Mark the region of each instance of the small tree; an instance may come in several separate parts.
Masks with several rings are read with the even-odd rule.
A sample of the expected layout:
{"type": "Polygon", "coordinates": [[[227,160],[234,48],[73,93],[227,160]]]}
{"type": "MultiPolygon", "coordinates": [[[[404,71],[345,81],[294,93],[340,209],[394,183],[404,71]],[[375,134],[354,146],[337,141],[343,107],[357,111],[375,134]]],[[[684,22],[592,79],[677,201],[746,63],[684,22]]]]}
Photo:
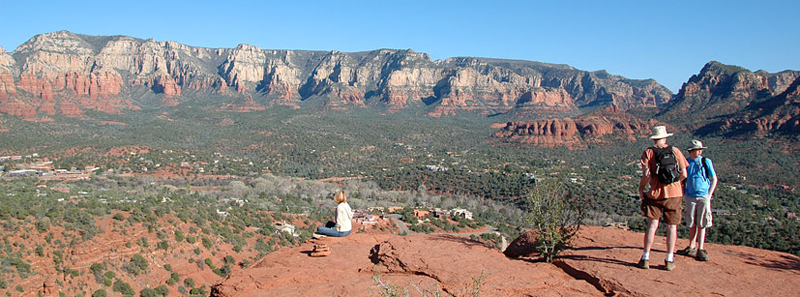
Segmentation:
{"type": "Polygon", "coordinates": [[[578,232],[585,216],[585,202],[566,191],[560,182],[553,180],[547,180],[536,184],[528,193],[526,198],[529,213],[526,220],[528,224],[539,235],[535,245],[538,251],[546,262],[552,262],[557,255],[567,248],[569,242],[578,232]]]}
{"type": "Polygon", "coordinates": [[[90,296],[95,297],[106,297],[107,295],[107,293],[105,289],[98,289],[90,296]]]}
{"type": "Polygon", "coordinates": [[[116,280],[113,285],[113,290],[114,292],[118,292],[124,295],[134,295],[135,291],[130,287],[130,285],[119,279],[116,279],[116,280]]]}
{"type": "Polygon", "coordinates": [[[126,271],[134,275],[138,275],[143,273],[147,271],[149,265],[147,260],[139,254],[135,254],[137,255],[132,256],[129,262],[123,266],[126,271]]]}
{"type": "Polygon", "coordinates": [[[156,297],[159,295],[154,289],[148,288],[143,288],[140,292],[140,296],[143,297],[156,297]]]}

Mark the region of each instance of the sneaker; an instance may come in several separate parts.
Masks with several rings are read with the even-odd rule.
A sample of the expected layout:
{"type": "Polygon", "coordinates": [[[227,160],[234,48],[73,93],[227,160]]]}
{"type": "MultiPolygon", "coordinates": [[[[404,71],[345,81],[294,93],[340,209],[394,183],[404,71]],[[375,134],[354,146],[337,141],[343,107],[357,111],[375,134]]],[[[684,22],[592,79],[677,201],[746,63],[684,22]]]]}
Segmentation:
{"type": "Polygon", "coordinates": [[[681,250],[676,252],[677,254],[691,257],[695,257],[697,254],[697,249],[695,248],[686,247],[685,249],[681,250]]]}
{"type": "Polygon", "coordinates": [[[327,237],[328,236],[318,233],[313,233],[312,236],[312,238],[317,239],[319,239],[327,237]]]}
{"type": "Polygon", "coordinates": [[[649,269],[649,260],[641,259],[640,260],[636,266],[642,269],[649,269]]]}
{"type": "Polygon", "coordinates": [[[675,269],[676,265],[675,265],[674,261],[665,261],[666,270],[669,271],[671,271],[675,269]]]}
{"type": "Polygon", "coordinates": [[[699,261],[709,261],[709,258],[707,253],[706,250],[700,250],[697,252],[696,259],[699,261]]]}

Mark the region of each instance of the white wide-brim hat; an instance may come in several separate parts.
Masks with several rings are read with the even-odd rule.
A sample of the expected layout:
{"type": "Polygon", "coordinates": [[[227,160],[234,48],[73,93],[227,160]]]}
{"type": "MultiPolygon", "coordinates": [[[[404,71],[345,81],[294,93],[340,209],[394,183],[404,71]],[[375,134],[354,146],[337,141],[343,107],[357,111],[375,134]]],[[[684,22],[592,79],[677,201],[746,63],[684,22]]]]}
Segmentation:
{"type": "Polygon", "coordinates": [[[689,151],[700,149],[705,149],[708,147],[704,147],[701,141],[697,140],[692,140],[692,146],[687,149],[689,151]]]}
{"type": "Polygon", "coordinates": [[[653,135],[648,138],[653,139],[659,139],[668,137],[674,135],[671,133],[667,133],[666,131],[666,127],[664,126],[656,126],[652,128],[654,135],[653,135]]]}

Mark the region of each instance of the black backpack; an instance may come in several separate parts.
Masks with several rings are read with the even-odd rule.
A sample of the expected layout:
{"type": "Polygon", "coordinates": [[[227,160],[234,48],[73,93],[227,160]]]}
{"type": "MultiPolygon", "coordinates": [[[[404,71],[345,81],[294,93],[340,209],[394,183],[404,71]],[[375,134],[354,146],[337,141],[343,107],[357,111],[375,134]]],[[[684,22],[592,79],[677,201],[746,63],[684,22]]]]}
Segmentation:
{"type": "Polygon", "coordinates": [[[668,146],[664,148],[653,147],[651,148],[654,152],[656,164],[652,174],[656,176],[662,184],[670,184],[680,180],[680,176],[678,162],[676,156],[674,155],[672,146],[668,146]]]}

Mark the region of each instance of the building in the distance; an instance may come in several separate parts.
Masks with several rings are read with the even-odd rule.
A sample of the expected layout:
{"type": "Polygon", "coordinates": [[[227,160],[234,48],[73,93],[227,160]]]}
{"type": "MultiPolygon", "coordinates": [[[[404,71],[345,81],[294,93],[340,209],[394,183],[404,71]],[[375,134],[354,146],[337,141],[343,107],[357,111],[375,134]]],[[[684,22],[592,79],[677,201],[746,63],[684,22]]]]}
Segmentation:
{"type": "Polygon", "coordinates": [[[445,219],[449,218],[451,214],[451,211],[449,210],[441,209],[439,208],[435,208],[431,210],[431,214],[434,218],[445,219]]]}
{"type": "Polygon", "coordinates": [[[15,177],[19,177],[37,175],[38,173],[38,171],[29,169],[25,169],[21,170],[16,170],[9,172],[10,176],[15,177]]]}
{"type": "Polygon", "coordinates": [[[299,235],[295,230],[295,226],[287,223],[286,224],[285,220],[282,222],[275,223],[275,227],[276,229],[275,233],[279,235],[282,231],[283,232],[290,234],[295,237],[299,237],[299,235]]]}
{"type": "Polygon", "coordinates": [[[459,216],[464,218],[465,219],[469,220],[473,220],[473,213],[465,209],[457,208],[455,208],[451,210],[452,215],[455,216],[459,216]]]}

